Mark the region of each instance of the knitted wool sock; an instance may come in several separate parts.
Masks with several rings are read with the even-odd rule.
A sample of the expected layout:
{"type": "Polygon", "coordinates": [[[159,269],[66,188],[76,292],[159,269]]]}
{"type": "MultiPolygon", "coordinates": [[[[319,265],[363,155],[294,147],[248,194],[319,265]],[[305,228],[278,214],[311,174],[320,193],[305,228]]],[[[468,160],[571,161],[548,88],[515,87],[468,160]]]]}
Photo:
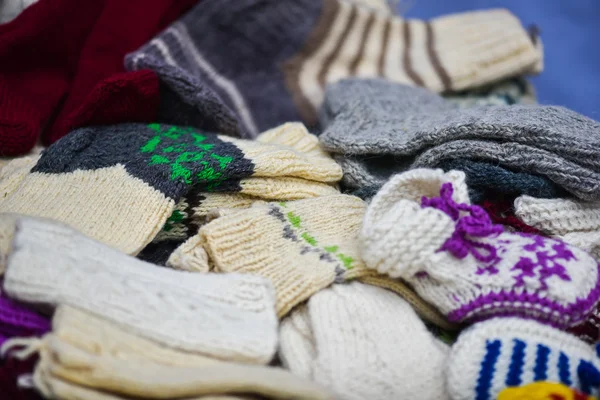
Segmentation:
{"type": "MultiPolygon", "coordinates": [[[[208,214],[211,210],[218,209],[246,208],[257,202],[266,201],[287,201],[338,194],[339,190],[330,184],[308,179],[284,177],[272,177],[266,178],[252,177],[240,180],[236,191],[221,193],[210,193],[198,188],[192,189],[189,194],[177,204],[173,213],[163,228],[148,247],[142,253],[141,258],[164,265],[171,252],[186,240],[196,234],[199,227],[205,224],[208,214]],[[162,243],[168,240],[171,244],[162,243]]],[[[330,156],[321,149],[317,138],[309,133],[302,123],[287,123],[283,125],[265,132],[258,136],[256,141],[265,144],[285,146],[297,152],[302,153],[318,164],[328,163],[339,171],[339,167],[334,164],[330,156]]],[[[178,265],[179,261],[171,263],[171,267],[189,269],[182,265],[178,265]]],[[[188,264],[182,258],[181,262],[188,264]]]]}
{"type": "Polygon", "coordinates": [[[415,169],[393,177],[372,200],[366,213],[361,234],[362,257],[368,267],[381,273],[407,280],[423,298],[433,304],[452,322],[471,322],[498,316],[512,315],[535,319],[562,328],[572,326],[584,321],[600,299],[600,273],[597,262],[586,252],[558,240],[520,233],[503,232],[501,225],[493,225],[483,209],[469,204],[464,173],[454,170],[445,174],[440,170],[415,169]]]}
{"type": "Polygon", "coordinates": [[[8,192],[0,204],[0,211],[51,218],[65,223],[93,238],[130,254],[136,254],[156,236],[172,213],[176,202],[194,186],[202,191],[237,191],[240,179],[251,177],[293,177],[328,183],[337,182],[341,177],[340,167],[330,158],[322,157],[313,152],[301,153],[287,146],[239,140],[186,128],[156,124],[125,124],[113,126],[79,129],[47,149],[31,171],[12,193],[8,192]]]}
{"type": "Polygon", "coordinates": [[[565,385],[552,382],[537,382],[519,387],[514,387],[503,389],[496,400],[596,400],[596,398],[585,394],[575,389],[569,387],[565,385]]]}
{"type": "Polygon", "coordinates": [[[167,346],[162,346],[127,332],[112,322],[76,308],[62,306],[57,309],[53,322],[53,332],[39,341],[16,340],[6,346],[30,345],[24,349],[14,353],[14,357],[21,358],[29,356],[33,352],[40,351],[40,361],[36,368],[33,381],[37,389],[47,398],[108,399],[153,398],[166,399],[193,398],[204,399],[206,395],[245,393],[255,393],[277,398],[331,398],[327,392],[318,386],[296,377],[282,369],[229,363],[199,355],[177,351],[167,346]]]}
{"type": "MultiPolygon", "coordinates": [[[[480,85],[525,72],[535,72],[540,69],[541,51],[530,39],[518,20],[506,10],[494,10],[455,14],[427,21],[402,19],[353,2],[336,0],[292,0],[272,1],[250,0],[204,0],[176,23],[140,49],[125,58],[128,70],[151,69],[164,81],[183,80],[188,88],[209,86],[237,116],[247,136],[255,136],[261,131],[288,121],[300,120],[310,125],[315,125],[326,85],[350,76],[383,77],[391,81],[427,87],[436,91],[459,90],[480,85]]],[[[183,92],[173,88],[180,95],[180,102],[195,104],[190,91],[183,92]]]]}
{"type": "Polygon", "coordinates": [[[68,131],[82,127],[98,125],[109,125],[130,122],[153,122],[159,120],[158,114],[160,94],[158,77],[150,70],[119,73],[109,77],[98,83],[88,94],[78,108],[71,113],[66,120],[62,122],[62,131],[68,131]]]}
{"type": "Polygon", "coordinates": [[[600,361],[592,347],[569,334],[534,321],[512,318],[497,318],[476,324],[464,331],[452,348],[447,365],[447,387],[452,400],[492,400],[507,387],[525,385],[533,382],[546,381],[561,383],[580,390],[587,394],[597,395],[600,384],[600,361]]]}
{"type": "MultiPolygon", "coordinates": [[[[18,303],[8,297],[0,287],[0,346],[8,339],[14,337],[39,336],[47,332],[50,328],[50,324],[48,320],[23,305],[18,303]]],[[[0,279],[0,284],[3,282],[0,279]]]]}
{"type": "Polygon", "coordinates": [[[449,101],[457,105],[462,108],[477,106],[498,105],[503,106],[517,104],[536,104],[537,100],[533,86],[524,77],[519,77],[499,82],[495,84],[443,96],[449,101]]]}
{"type": "Polygon", "coordinates": [[[425,167],[437,167],[443,161],[457,158],[484,161],[521,172],[543,176],[580,198],[588,200],[600,199],[600,124],[565,108],[554,106],[516,105],[505,107],[476,107],[459,109],[431,91],[387,82],[382,80],[348,79],[328,87],[321,118],[324,130],[319,139],[326,150],[336,153],[337,157],[348,159],[349,166],[342,164],[348,181],[358,174],[361,181],[369,179],[371,183],[385,181],[393,174],[410,168],[425,167]]]}
{"type": "Polygon", "coordinates": [[[259,277],[235,274],[224,275],[210,274],[195,274],[160,268],[128,256],[83,236],[68,227],[22,217],[18,222],[4,282],[5,292],[17,300],[53,306],[60,304],[73,305],[97,314],[120,325],[124,329],[161,344],[184,351],[243,362],[266,363],[272,358],[277,341],[273,291],[269,282],[259,277]]]}
{"type": "MultiPolygon", "coordinates": [[[[119,74],[124,72],[123,58],[127,53],[136,49],[162,30],[196,4],[199,0],[185,0],[181,1],[167,0],[154,0],[130,1],[125,4],[118,0],[104,0],[104,5],[102,11],[86,39],[77,64],[76,74],[68,94],[55,121],[44,134],[44,140],[46,144],[51,144],[69,132],[73,127],[73,123],[83,102],[92,103],[93,99],[88,98],[98,83],[102,82],[105,78],[124,79],[119,74]]],[[[135,90],[145,91],[145,88],[132,81],[135,90]]],[[[109,105],[116,108],[124,103],[118,103],[109,105]]]]}
{"type": "MultiPolygon", "coordinates": [[[[7,61],[0,66],[0,136],[0,146],[5,154],[23,154],[33,147],[43,126],[48,125],[43,137],[46,144],[52,143],[69,132],[78,116],[82,103],[93,104],[93,98],[87,98],[98,83],[124,71],[123,58],[125,54],[136,49],[190,8],[197,0],[174,1],[170,0],[130,1],[125,7],[120,0],[98,0],[91,6],[75,0],[42,0],[26,10],[19,18],[0,29],[0,58],[7,61]],[[29,67],[36,64],[35,70],[29,67]]],[[[122,102],[113,105],[117,109],[122,102]]]]}
{"type": "Polygon", "coordinates": [[[364,265],[359,255],[357,239],[366,205],[358,198],[345,195],[338,195],[281,203],[270,203],[266,205],[256,205],[250,209],[231,212],[212,221],[200,229],[198,242],[206,252],[216,271],[225,272],[240,272],[260,275],[271,280],[277,292],[277,312],[279,317],[284,316],[296,305],[307,299],[313,294],[335,282],[341,282],[372,274],[364,265]]]}
{"type": "Polygon", "coordinates": [[[1,155],[10,156],[27,153],[34,147],[43,125],[45,125],[71,86],[71,81],[77,67],[78,59],[87,37],[102,10],[104,1],[95,1],[91,4],[72,0],[42,0],[27,8],[16,20],[0,27],[0,57],[3,61],[0,67],[0,147],[1,155]]]}
{"type": "Polygon", "coordinates": [[[525,172],[513,171],[494,164],[466,159],[454,159],[442,161],[439,165],[444,171],[457,170],[465,172],[466,178],[466,182],[469,188],[469,196],[472,202],[479,204],[488,199],[509,198],[513,199],[524,194],[541,198],[555,198],[566,194],[562,188],[547,178],[542,176],[530,174],[525,172]]]}
{"type": "Polygon", "coordinates": [[[585,202],[572,199],[557,198],[549,199],[536,198],[529,196],[521,196],[514,201],[515,214],[526,223],[551,235],[591,253],[596,259],[600,260],[600,202],[585,202]]]}
{"type": "Polygon", "coordinates": [[[307,305],[298,308],[281,322],[280,356],[284,365],[296,374],[315,381],[336,392],[340,399],[414,399],[433,400],[448,398],[444,385],[444,366],[449,348],[434,338],[409,305],[402,298],[382,289],[355,282],[347,284],[336,284],[317,293],[310,298],[307,305]]]}
{"type": "MultiPolygon", "coordinates": [[[[205,398],[199,396],[242,393],[251,394],[263,394],[268,397],[287,399],[331,398],[327,392],[311,382],[302,380],[281,369],[259,366],[250,366],[221,361],[201,355],[178,351],[169,346],[164,346],[127,332],[112,322],[77,308],[60,306],[53,319],[53,331],[39,343],[32,343],[31,348],[40,350],[40,362],[35,369],[34,382],[37,389],[48,398],[76,399],[116,399],[145,398],[176,399],[205,398]]],[[[15,352],[15,358],[22,355],[15,352]]]]}

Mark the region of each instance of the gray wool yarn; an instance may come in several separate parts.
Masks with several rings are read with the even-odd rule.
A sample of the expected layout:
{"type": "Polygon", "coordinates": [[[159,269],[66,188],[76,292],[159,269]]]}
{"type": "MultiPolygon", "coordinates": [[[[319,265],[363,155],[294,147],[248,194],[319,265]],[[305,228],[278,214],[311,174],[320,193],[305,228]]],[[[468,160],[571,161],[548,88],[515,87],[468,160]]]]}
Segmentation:
{"type": "Polygon", "coordinates": [[[457,158],[485,161],[507,167],[516,171],[543,175],[582,200],[600,200],[600,124],[564,107],[532,105],[488,106],[460,109],[431,91],[388,82],[380,79],[346,79],[328,87],[320,118],[323,129],[320,140],[325,149],[351,161],[352,170],[345,170],[346,175],[358,173],[358,177],[346,176],[344,181],[355,183],[350,187],[357,188],[365,184],[375,184],[390,177],[381,171],[395,173],[407,168],[426,167],[437,167],[442,161],[457,158]],[[387,160],[386,168],[374,167],[373,163],[381,164],[382,158],[387,160]]]}

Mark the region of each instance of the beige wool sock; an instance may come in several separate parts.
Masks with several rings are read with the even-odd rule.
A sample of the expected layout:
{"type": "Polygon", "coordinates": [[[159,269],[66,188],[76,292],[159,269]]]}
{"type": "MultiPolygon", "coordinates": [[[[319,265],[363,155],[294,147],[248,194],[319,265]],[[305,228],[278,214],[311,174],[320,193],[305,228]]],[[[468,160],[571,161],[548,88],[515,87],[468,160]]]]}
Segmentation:
{"type": "Polygon", "coordinates": [[[458,325],[448,322],[446,317],[441,314],[436,308],[424,300],[405,282],[400,279],[396,279],[381,275],[372,275],[359,278],[358,280],[363,283],[379,287],[394,292],[403,298],[423,320],[440,328],[446,330],[454,331],[460,329],[458,325]]]}
{"type": "Polygon", "coordinates": [[[379,77],[398,83],[424,87],[437,92],[451,92],[477,87],[519,75],[540,72],[543,66],[543,52],[541,40],[537,37],[531,38],[516,16],[505,9],[494,9],[459,13],[442,16],[428,21],[404,18],[370,10],[362,5],[344,1],[325,1],[320,15],[303,47],[283,67],[287,85],[304,121],[313,125],[317,120],[318,111],[323,103],[325,87],[346,78],[357,77],[373,78],[379,77]]]}
{"type": "MultiPolygon", "coordinates": [[[[180,201],[162,229],[147,248],[139,256],[143,259],[161,265],[166,265],[177,269],[190,270],[204,270],[204,264],[199,267],[195,255],[186,256],[195,246],[196,240],[192,238],[205,223],[209,211],[217,209],[233,209],[246,208],[261,201],[288,201],[339,194],[338,188],[331,182],[320,182],[316,176],[308,179],[284,176],[266,177],[252,177],[241,179],[237,186],[231,187],[230,191],[219,193],[193,189],[180,201]]],[[[304,155],[306,159],[315,164],[335,165],[339,172],[338,180],[341,179],[341,169],[333,161],[330,155],[323,151],[316,136],[310,134],[304,125],[299,123],[287,123],[260,134],[256,141],[268,145],[282,146],[304,155]]]]}
{"type": "Polygon", "coordinates": [[[36,367],[34,377],[35,386],[48,398],[89,400],[142,398],[147,399],[195,399],[222,398],[237,398],[236,394],[243,394],[243,399],[252,398],[245,395],[258,395],[270,398],[295,399],[325,399],[332,398],[323,388],[297,377],[282,369],[259,366],[250,366],[225,362],[200,355],[182,352],[160,345],[127,332],[112,322],[74,307],[59,306],[53,320],[53,331],[38,342],[32,341],[31,348],[40,350],[40,361],[36,367]]]}
{"type": "MultiPolygon", "coordinates": [[[[118,125],[83,128],[72,132],[67,139],[59,141],[46,149],[38,160],[17,167],[8,165],[1,171],[0,188],[4,195],[0,200],[0,212],[10,212],[52,219],[62,222],[103,243],[132,255],[136,255],[155,238],[172,214],[176,204],[193,189],[210,192],[237,191],[241,190],[240,181],[250,178],[295,178],[318,182],[319,190],[333,190],[327,186],[338,182],[342,175],[341,169],[329,156],[324,157],[321,150],[299,151],[296,146],[318,146],[318,139],[312,135],[300,124],[287,124],[267,134],[275,141],[270,143],[238,139],[204,132],[192,128],[157,124],[122,124],[118,125]],[[278,144],[287,141],[290,145],[278,144]]],[[[265,185],[252,180],[242,185],[249,194],[265,189],[265,185]]]]}
{"type": "Polygon", "coordinates": [[[544,199],[527,196],[520,196],[514,201],[515,215],[527,224],[566,242],[589,252],[598,260],[600,260],[600,202],[585,202],[580,200],[559,198],[553,199],[544,199]]]}
{"type": "Polygon", "coordinates": [[[184,351],[247,363],[268,363],[274,354],[277,341],[277,323],[273,288],[267,280],[256,276],[237,274],[197,274],[161,268],[125,255],[82,235],[68,227],[54,223],[24,217],[18,220],[4,281],[4,288],[10,296],[20,301],[52,306],[62,304],[76,306],[115,322],[124,329],[161,344],[184,351]]]}
{"type": "Polygon", "coordinates": [[[338,195],[288,202],[257,205],[249,209],[229,213],[212,221],[200,229],[198,243],[202,245],[216,271],[256,274],[271,280],[277,292],[277,313],[281,317],[314,293],[334,282],[342,282],[371,274],[360,258],[357,239],[365,209],[365,203],[355,196],[338,195]]]}
{"type": "Polygon", "coordinates": [[[444,365],[450,348],[432,336],[407,302],[386,290],[356,282],[346,284],[335,284],[313,295],[306,305],[300,306],[282,321],[280,332],[280,356],[284,365],[294,373],[319,383],[334,390],[340,400],[371,400],[404,399],[437,400],[448,399],[445,389],[444,365]]]}

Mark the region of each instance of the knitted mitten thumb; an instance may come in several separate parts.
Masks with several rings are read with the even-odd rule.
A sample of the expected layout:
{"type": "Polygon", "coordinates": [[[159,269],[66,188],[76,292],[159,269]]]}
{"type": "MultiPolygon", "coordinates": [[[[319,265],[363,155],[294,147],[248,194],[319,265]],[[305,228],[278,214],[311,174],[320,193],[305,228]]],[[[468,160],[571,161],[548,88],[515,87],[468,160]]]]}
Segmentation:
{"type": "Polygon", "coordinates": [[[382,274],[387,274],[394,278],[412,276],[424,267],[430,255],[439,249],[447,238],[443,234],[451,226],[451,221],[446,219],[442,212],[433,208],[421,210],[420,200],[422,196],[438,196],[440,186],[446,182],[453,182],[458,189],[453,194],[454,201],[469,203],[464,173],[459,171],[451,171],[445,174],[442,170],[416,169],[403,174],[395,175],[378,193],[373,199],[364,217],[360,238],[362,256],[367,265],[382,274]]]}

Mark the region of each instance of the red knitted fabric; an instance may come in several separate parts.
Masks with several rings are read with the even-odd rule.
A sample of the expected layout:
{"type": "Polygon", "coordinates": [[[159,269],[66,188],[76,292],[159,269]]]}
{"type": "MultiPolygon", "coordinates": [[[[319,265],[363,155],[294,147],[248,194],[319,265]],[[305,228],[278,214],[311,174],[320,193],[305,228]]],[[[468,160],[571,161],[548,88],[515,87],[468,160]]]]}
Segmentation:
{"type": "Polygon", "coordinates": [[[528,225],[520,220],[519,218],[514,215],[514,209],[511,202],[505,201],[492,202],[488,200],[484,200],[481,206],[489,215],[493,223],[500,224],[514,228],[516,231],[521,232],[545,236],[545,234],[537,229],[528,225]]]}
{"type": "Polygon", "coordinates": [[[63,123],[63,131],[67,132],[75,128],[94,125],[116,124],[126,122],[152,122],[157,114],[159,103],[159,78],[152,70],[139,70],[141,71],[119,73],[100,82],[87,96],[83,104],[68,117],[63,123]]]}
{"type": "MultiPolygon", "coordinates": [[[[87,122],[85,117],[79,115],[79,109],[94,109],[95,121],[101,122],[99,115],[109,115],[113,123],[128,121],[130,116],[119,113],[119,109],[137,116],[156,111],[153,106],[159,101],[153,97],[150,104],[133,101],[141,107],[134,110],[132,106],[115,105],[116,110],[106,110],[114,104],[108,99],[118,99],[116,95],[100,96],[102,104],[95,105],[98,95],[96,90],[102,81],[124,72],[123,59],[126,54],[140,47],[194,5],[199,0],[41,0],[22,12],[16,19],[5,25],[0,25],[0,67],[0,154],[7,156],[26,153],[33,147],[41,130],[46,128],[42,136],[45,144],[50,144],[63,136],[79,122],[87,122]]],[[[122,86],[109,82],[104,85],[115,87],[126,87],[125,93],[145,94],[140,98],[149,99],[148,87],[132,89],[136,82],[148,83],[137,76],[121,78],[122,86]]],[[[155,115],[146,115],[145,120],[152,120],[155,115]]]]}
{"type": "Polygon", "coordinates": [[[37,358],[32,356],[27,360],[22,361],[15,358],[8,357],[8,358],[0,361],[0,398],[8,400],[40,400],[43,398],[33,389],[28,389],[18,388],[17,381],[20,375],[27,374],[32,374],[37,358]]]}

